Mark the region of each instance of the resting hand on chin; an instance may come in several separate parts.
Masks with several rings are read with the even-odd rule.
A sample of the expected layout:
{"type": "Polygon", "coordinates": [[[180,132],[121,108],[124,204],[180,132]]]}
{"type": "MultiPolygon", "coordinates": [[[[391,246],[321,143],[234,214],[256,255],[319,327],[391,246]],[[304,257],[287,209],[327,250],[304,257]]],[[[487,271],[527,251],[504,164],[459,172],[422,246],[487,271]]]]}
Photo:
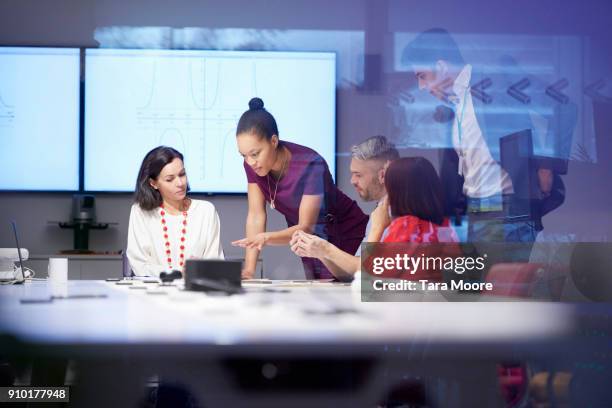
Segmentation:
{"type": "Polygon", "coordinates": [[[378,231],[382,231],[390,225],[391,221],[389,214],[389,207],[388,196],[385,196],[380,202],[379,204],[371,214],[371,221],[372,229],[376,229],[378,231]]]}

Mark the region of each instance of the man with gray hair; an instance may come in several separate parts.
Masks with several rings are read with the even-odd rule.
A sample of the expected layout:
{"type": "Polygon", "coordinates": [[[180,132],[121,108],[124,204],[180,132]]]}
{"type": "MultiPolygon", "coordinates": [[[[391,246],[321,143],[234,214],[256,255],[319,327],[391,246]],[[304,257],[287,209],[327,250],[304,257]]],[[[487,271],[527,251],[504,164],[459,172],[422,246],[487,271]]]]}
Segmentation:
{"type": "MultiPolygon", "coordinates": [[[[396,147],[383,136],[373,136],[356,145],[351,148],[351,154],[352,158],[350,166],[351,176],[351,183],[362,200],[380,202],[386,195],[384,183],[384,173],[387,165],[392,161],[400,157],[396,147]]],[[[319,259],[332,273],[338,280],[351,280],[355,272],[360,270],[360,249],[355,256],[345,252],[320,237],[297,230],[293,235],[290,246],[295,254],[302,257],[311,257],[319,259]]],[[[371,229],[371,218],[366,229],[366,238],[365,243],[369,241],[368,237],[371,229]]]]}

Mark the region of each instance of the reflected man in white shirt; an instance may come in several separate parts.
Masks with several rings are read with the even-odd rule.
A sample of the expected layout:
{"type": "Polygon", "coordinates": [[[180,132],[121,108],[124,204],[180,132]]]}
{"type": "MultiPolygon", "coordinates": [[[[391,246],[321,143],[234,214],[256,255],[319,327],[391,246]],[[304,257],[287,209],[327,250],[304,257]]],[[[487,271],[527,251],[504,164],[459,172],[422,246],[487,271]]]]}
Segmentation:
{"type": "Polygon", "coordinates": [[[474,97],[472,86],[482,80],[465,60],[451,35],[445,29],[432,29],[419,34],[403,51],[401,63],[411,67],[416,77],[419,89],[427,91],[443,103],[435,114],[441,118],[437,120],[450,122],[450,148],[443,151],[440,171],[445,193],[445,205],[448,215],[455,217],[458,224],[462,214],[467,213],[468,223],[468,242],[533,242],[538,231],[542,229],[541,216],[562,204],[564,197],[564,189],[562,181],[551,169],[542,167],[536,170],[539,189],[538,197],[530,197],[537,202],[537,210],[526,219],[512,219],[507,212],[514,192],[513,182],[500,163],[500,138],[515,132],[533,128],[528,112],[523,109],[508,109],[498,101],[496,107],[487,106],[490,102],[474,97]]]}

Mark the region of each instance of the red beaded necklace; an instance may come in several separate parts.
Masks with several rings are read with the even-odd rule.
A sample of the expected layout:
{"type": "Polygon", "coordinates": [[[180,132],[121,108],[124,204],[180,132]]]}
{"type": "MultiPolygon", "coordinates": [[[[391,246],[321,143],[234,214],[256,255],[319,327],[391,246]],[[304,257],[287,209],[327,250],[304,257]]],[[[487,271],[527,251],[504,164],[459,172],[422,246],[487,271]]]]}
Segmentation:
{"type": "MultiPolygon", "coordinates": [[[[172,259],[169,239],[168,232],[168,228],[166,224],[165,216],[166,212],[163,203],[160,206],[160,210],[161,222],[165,244],[167,260],[169,269],[172,270],[174,269],[172,259]]],[[[185,259],[184,255],[186,231],[187,219],[188,211],[183,211],[182,213],[183,217],[180,242],[179,266],[183,271],[184,267],[184,263],[185,259]]]]}

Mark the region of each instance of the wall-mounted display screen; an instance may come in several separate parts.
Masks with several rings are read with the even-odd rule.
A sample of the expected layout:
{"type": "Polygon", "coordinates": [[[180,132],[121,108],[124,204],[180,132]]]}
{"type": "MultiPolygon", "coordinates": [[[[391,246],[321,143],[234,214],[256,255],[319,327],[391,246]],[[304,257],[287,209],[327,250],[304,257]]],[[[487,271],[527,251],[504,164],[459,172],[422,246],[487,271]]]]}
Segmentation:
{"type": "Polygon", "coordinates": [[[87,49],[85,61],[85,109],[84,188],[89,191],[133,191],[139,167],[146,152],[159,145],[167,145],[175,148],[184,154],[191,191],[207,193],[245,193],[247,185],[241,157],[236,147],[235,132],[239,117],[248,107],[249,100],[256,96],[264,100],[266,109],[276,117],[281,139],[305,145],[317,151],[326,159],[331,171],[335,175],[335,137],[336,125],[335,102],[336,78],[336,54],[327,52],[296,52],[87,49]]]}
{"type": "Polygon", "coordinates": [[[31,191],[73,191],[79,189],[79,105],[80,53],[78,48],[8,47],[0,47],[0,161],[2,168],[0,175],[0,190],[31,191]]]}

